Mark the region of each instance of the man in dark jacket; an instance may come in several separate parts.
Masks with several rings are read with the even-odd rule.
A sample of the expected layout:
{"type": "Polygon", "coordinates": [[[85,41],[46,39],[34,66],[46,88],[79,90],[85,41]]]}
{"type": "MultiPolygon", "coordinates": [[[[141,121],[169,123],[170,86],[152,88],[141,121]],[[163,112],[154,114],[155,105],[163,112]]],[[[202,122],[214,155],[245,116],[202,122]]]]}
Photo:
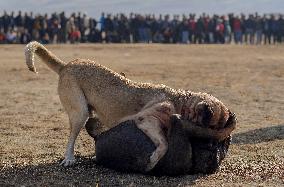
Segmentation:
{"type": "Polygon", "coordinates": [[[204,41],[204,28],[205,30],[204,26],[204,22],[202,17],[200,16],[196,23],[196,32],[195,43],[199,42],[197,43],[202,44],[204,41]]]}
{"type": "Polygon", "coordinates": [[[257,15],[255,22],[255,28],[256,40],[256,44],[261,44],[262,42],[263,26],[263,21],[259,15],[257,15]]]}
{"type": "Polygon", "coordinates": [[[271,28],[271,20],[267,18],[269,17],[266,15],[265,14],[263,20],[263,24],[264,40],[264,44],[270,44],[271,42],[271,37],[272,33],[271,28]]]}
{"type": "Polygon", "coordinates": [[[255,28],[255,21],[253,15],[249,15],[249,18],[245,20],[245,42],[248,44],[254,44],[254,40],[255,28]]]}
{"type": "Polygon", "coordinates": [[[279,32],[279,24],[278,20],[277,20],[275,15],[272,15],[271,18],[271,31],[273,38],[273,43],[275,44],[277,41],[278,36],[279,32]]]}
{"type": "Polygon", "coordinates": [[[19,11],[18,15],[15,19],[15,24],[18,28],[18,29],[20,32],[23,31],[24,25],[24,18],[21,13],[21,11],[19,11]]]}
{"type": "Polygon", "coordinates": [[[280,15],[280,17],[278,21],[279,28],[278,32],[278,36],[277,39],[279,43],[282,43],[284,38],[284,20],[283,15],[280,15]]]}

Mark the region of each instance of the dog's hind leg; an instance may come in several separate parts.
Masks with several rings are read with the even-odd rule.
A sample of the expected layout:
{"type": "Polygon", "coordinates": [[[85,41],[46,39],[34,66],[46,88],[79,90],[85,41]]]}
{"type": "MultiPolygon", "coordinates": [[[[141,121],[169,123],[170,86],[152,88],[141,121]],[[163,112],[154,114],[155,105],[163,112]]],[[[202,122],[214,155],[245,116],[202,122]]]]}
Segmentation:
{"type": "Polygon", "coordinates": [[[68,166],[73,165],[75,162],[74,151],[74,146],[77,136],[78,136],[81,129],[85,124],[89,117],[89,114],[87,101],[83,92],[80,88],[76,83],[75,81],[63,80],[61,80],[59,85],[58,90],[61,102],[65,109],[67,113],[69,118],[70,128],[70,133],[65,154],[65,158],[61,163],[61,165],[68,166]]]}

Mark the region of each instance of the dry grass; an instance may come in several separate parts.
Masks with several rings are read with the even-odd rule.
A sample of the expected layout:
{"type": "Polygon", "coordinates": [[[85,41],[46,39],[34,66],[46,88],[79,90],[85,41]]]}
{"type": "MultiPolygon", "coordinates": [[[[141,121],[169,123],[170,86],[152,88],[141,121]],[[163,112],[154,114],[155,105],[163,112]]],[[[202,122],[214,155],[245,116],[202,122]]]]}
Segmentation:
{"type": "Polygon", "coordinates": [[[195,185],[210,186],[214,185],[237,186],[249,186],[253,185],[268,186],[284,186],[284,180],[284,57],[283,52],[284,46],[219,46],[213,45],[207,46],[167,45],[64,45],[48,46],[53,52],[65,61],[69,61],[75,58],[85,58],[94,59],[118,72],[124,71],[128,78],[139,81],[165,84],[175,88],[181,88],[210,93],[219,98],[237,114],[238,120],[238,128],[234,134],[233,144],[230,148],[230,153],[223,163],[220,171],[215,174],[207,176],[201,175],[173,177],[161,177],[145,176],[138,174],[123,174],[97,166],[92,162],[91,157],[94,153],[94,146],[91,138],[83,130],[78,139],[76,145],[76,152],[80,162],[73,168],[64,168],[57,165],[63,157],[69,129],[67,117],[62,108],[57,93],[57,75],[49,70],[47,66],[38,61],[37,66],[40,75],[31,74],[25,66],[23,49],[23,45],[6,45],[0,47],[0,94],[0,185],[8,184],[49,186],[54,185],[99,185],[103,186],[116,185],[130,185],[137,186],[152,185],[159,186],[195,185]]]}

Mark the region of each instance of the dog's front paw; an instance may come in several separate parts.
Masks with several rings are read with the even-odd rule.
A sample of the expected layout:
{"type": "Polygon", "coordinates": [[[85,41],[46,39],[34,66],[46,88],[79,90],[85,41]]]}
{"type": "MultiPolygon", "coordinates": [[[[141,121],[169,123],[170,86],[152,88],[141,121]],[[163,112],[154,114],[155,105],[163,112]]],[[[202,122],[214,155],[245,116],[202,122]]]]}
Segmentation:
{"type": "Polygon", "coordinates": [[[156,152],[154,152],[150,157],[150,161],[147,165],[145,171],[148,172],[153,169],[156,165],[158,163],[159,159],[156,152]]]}
{"type": "Polygon", "coordinates": [[[145,170],[147,172],[151,171],[155,166],[156,165],[152,163],[148,163],[145,170]]]}
{"type": "Polygon", "coordinates": [[[76,161],[77,160],[73,157],[74,158],[66,158],[59,164],[62,165],[65,167],[74,165],[76,161]]]}

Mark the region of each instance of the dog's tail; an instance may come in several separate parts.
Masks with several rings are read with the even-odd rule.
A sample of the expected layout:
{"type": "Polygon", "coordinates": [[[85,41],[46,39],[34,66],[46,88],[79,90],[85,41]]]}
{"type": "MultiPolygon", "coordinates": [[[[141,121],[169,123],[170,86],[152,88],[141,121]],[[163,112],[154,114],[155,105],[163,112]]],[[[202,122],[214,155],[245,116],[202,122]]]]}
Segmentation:
{"type": "Polygon", "coordinates": [[[41,44],[35,41],[32,41],[26,45],[25,50],[26,63],[30,71],[37,73],[36,69],[34,65],[34,54],[37,54],[47,65],[50,68],[58,74],[65,65],[65,63],[49,51],[41,44]]]}

